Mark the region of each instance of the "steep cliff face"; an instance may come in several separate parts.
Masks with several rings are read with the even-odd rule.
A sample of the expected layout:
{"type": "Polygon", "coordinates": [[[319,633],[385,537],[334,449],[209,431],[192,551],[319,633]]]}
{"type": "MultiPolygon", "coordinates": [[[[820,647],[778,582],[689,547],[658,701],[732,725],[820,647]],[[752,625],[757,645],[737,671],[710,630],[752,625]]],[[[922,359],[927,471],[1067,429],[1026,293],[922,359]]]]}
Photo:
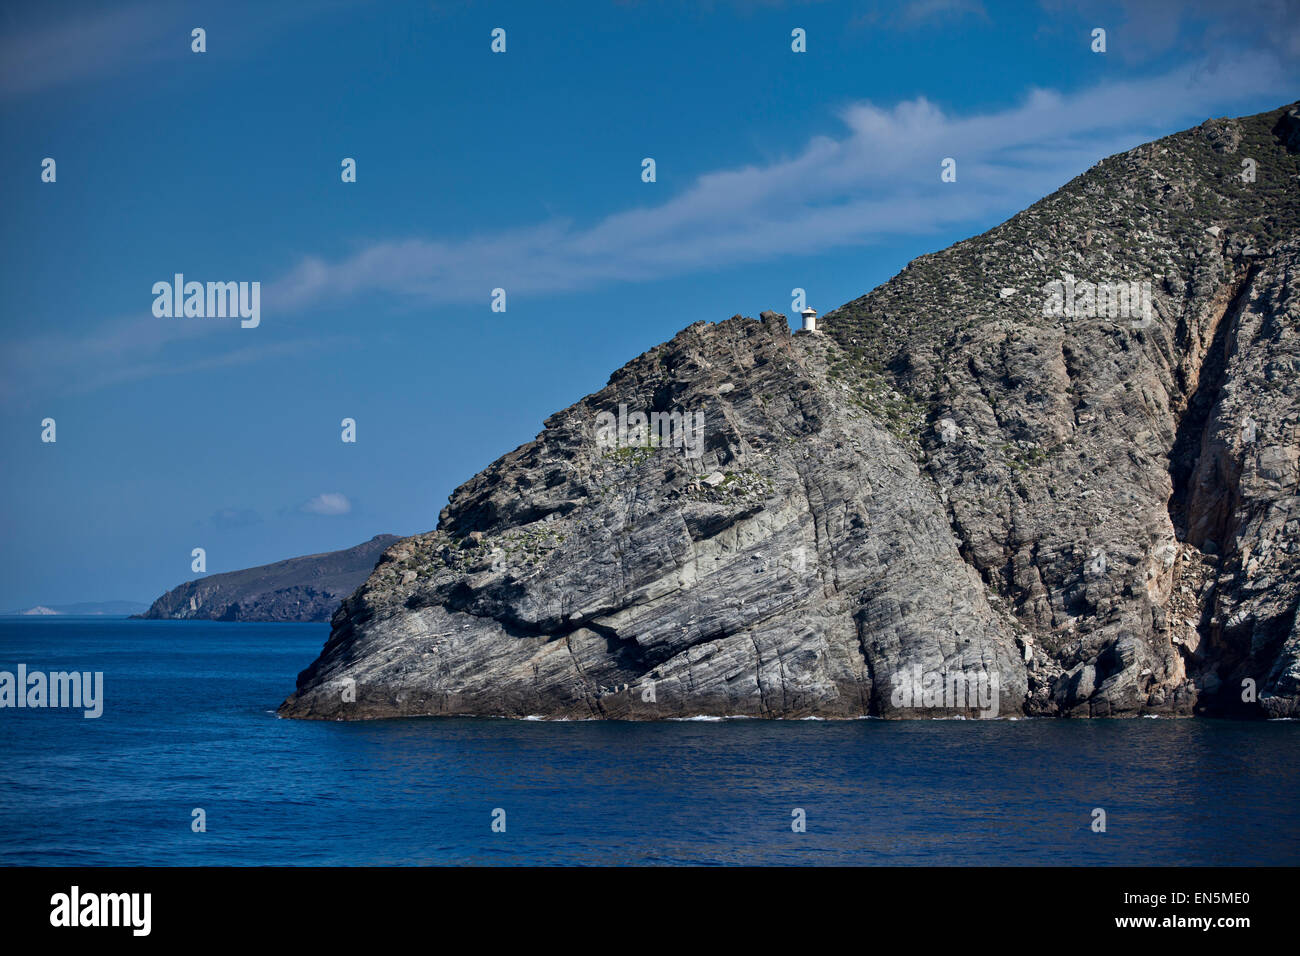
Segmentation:
{"type": "Polygon", "coordinates": [[[195,619],[224,621],[305,622],[328,621],[345,597],[363,583],[386,548],[400,539],[394,535],[378,535],[368,541],[349,549],[294,558],[245,570],[216,574],[180,585],[158,598],[145,613],[137,616],[146,619],[195,619]]]}
{"type": "Polygon", "coordinates": [[[981,715],[1296,714],[1300,697],[1300,467],[1300,154],[1300,111],[1293,107],[1238,120],[1219,120],[1111,158],[994,230],[914,262],[887,284],[822,318],[822,332],[791,335],[782,315],[695,325],[620,369],[603,390],[547,420],[544,432],[456,490],[435,531],[392,545],[368,581],[339,608],[327,646],[280,710],[286,716],[344,718],[422,713],[648,718],[705,714],[799,717],[981,715]],[[610,448],[609,421],[626,412],[703,414],[701,442],[653,442],[634,432],[610,448]]]}
{"type": "Polygon", "coordinates": [[[1260,705],[1269,716],[1300,716],[1300,460],[1300,242],[1292,241],[1252,266],[1250,276],[1212,347],[1223,370],[1200,440],[1200,452],[1187,482],[1184,517],[1188,547],[1213,550],[1222,556],[1197,608],[1202,618],[1183,641],[1210,707],[1231,712],[1248,711],[1241,700],[1242,681],[1251,680],[1261,688],[1260,705]]]}

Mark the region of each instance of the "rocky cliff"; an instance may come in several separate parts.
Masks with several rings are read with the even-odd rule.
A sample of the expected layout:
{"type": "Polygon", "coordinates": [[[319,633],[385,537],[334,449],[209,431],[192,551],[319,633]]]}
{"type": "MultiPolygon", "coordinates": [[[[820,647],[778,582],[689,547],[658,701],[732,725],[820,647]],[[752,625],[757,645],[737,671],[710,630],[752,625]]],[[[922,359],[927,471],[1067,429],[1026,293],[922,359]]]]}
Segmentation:
{"type": "Polygon", "coordinates": [[[333,618],[331,638],[279,712],[289,717],[360,718],[418,713],[646,719],[701,714],[777,717],[1079,716],[1227,714],[1300,717],[1300,107],[1215,121],[1108,159],[990,232],[914,261],[885,285],[823,317],[819,331],[792,334],[783,315],[695,324],[616,371],[605,388],[546,420],[544,432],[455,490],[435,531],[397,542],[333,618]],[[702,434],[638,428],[635,411],[702,416],[702,434]]]}
{"type": "Polygon", "coordinates": [[[294,558],[254,568],[212,575],[180,585],[158,598],[145,613],[135,616],[146,619],[196,619],[226,621],[296,622],[327,621],[345,598],[364,582],[387,547],[401,539],[385,533],[349,549],[294,558]]]}

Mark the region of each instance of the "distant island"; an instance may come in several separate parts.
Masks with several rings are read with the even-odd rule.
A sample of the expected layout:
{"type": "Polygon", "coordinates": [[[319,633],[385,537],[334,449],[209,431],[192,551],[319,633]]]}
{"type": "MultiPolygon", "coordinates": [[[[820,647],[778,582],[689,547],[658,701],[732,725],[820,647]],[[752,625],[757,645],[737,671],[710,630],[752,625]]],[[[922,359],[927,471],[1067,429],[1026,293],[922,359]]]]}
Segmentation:
{"type": "Polygon", "coordinates": [[[144,619],[238,621],[243,622],[327,622],[343,600],[365,581],[386,548],[400,538],[391,534],[380,534],[363,543],[348,549],[293,558],[249,569],[210,575],[178,586],[159,597],[146,611],[131,616],[144,619]]]}
{"type": "Polygon", "coordinates": [[[55,605],[37,605],[24,609],[0,612],[0,617],[27,616],[100,616],[123,617],[134,616],[145,610],[149,606],[142,602],[120,600],[101,602],[83,602],[55,605]]]}

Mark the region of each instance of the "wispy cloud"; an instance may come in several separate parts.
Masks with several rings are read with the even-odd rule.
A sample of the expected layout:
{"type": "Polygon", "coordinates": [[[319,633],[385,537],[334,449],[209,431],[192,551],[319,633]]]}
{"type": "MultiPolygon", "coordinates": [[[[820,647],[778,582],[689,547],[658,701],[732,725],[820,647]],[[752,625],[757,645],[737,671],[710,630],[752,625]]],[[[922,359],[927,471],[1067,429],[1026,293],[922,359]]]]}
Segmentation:
{"type": "MultiPolygon", "coordinates": [[[[50,394],[82,394],[107,387],[150,379],[246,365],[274,359],[286,359],[357,344],[355,335],[315,335],[270,342],[253,332],[241,330],[237,320],[185,319],[161,319],[148,314],[109,318],[94,332],[47,334],[7,345],[0,355],[0,400],[8,402],[20,396],[32,397],[50,394]]],[[[147,289],[140,296],[148,300],[147,289]]]]}
{"type": "Polygon", "coordinates": [[[262,522],[261,514],[252,509],[221,508],[211,516],[210,521],[214,527],[225,530],[244,528],[256,525],[262,522]]]}
{"type": "Polygon", "coordinates": [[[902,4],[893,3],[879,4],[869,8],[855,18],[854,25],[906,30],[951,24],[966,17],[974,17],[986,22],[990,20],[987,10],[980,0],[912,0],[902,4]]]}
{"type": "Polygon", "coordinates": [[[236,49],[246,53],[266,39],[304,19],[351,5],[356,0],[301,0],[292,4],[267,4],[251,0],[234,0],[206,9],[195,23],[196,10],[187,5],[149,0],[129,4],[96,6],[68,1],[33,4],[32,11],[12,12],[0,24],[0,99],[11,99],[103,80],[191,55],[191,30],[198,25],[211,30],[216,24],[234,24],[241,40],[236,49]],[[27,15],[39,18],[39,22],[22,22],[27,15]]]}
{"type": "MultiPolygon", "coordinates": [[[[1032,90],[1013,108],[968,115],[951,115],[923,97],[887,106],[867,102],[848,105],[840,111],[840,127],[781,160],[712,171],[661,203],[626,209],[589,223],[555,219],[477,235],[398,237],[373,241],[336,260],[310,254],[263,290],[264,327],[327,302],[381,296],[418,302],[483,302],[498,285],[512,294],[540,295],[655,280],[823,253],[907,234],[932,234],[964,226],[985,228],[1058,188],[1100,159],[1165,133],[1267,99],[1276,105],[1294,97],[1293,80],[1274,55],[1252,55],[1211,65],[1205,61],[1160,75],[1105,84],[1072,93],[1032,90]],[[940,161],[947,156],[958,160],[958,183],[940,182],[940,161]]],[[[51,337],[10,345],[0,357],[0,377],[11,395],[62,389],[85,390],[149,377],[264,360],[339,344],[327,336],[265,344],[211,320],[156,319],[151,316],[113,320],[99,334],[51,337]]]]}
{"type": "Polygon", "coordinates": [[[1128,63],[1140,63],[1174,49],[1213,65],[1234,58],[1244,50],[1279,59],[1293,75],[1300,60],[1300,4],[1295,0],[1236,0],[1229,6],[1218,0],[1123,0],[1103,6],[1089,0],[1041,0],[1043,8],[1055,17],[1062,28],[1073,21],[1065,13],[1088,18],[1088,25],[1108,29],[1108,56],[1116,56],[1128,63]]]}
{"type": "Polygon", "coordinates": [[[308,256],[267,294],[291,309],[342,296],[377,293],[434,300],[485,301],[489,290],[500,285],[512,293],[539,294],[584,289],[607,283],[659,279],[729,266],[806,255],[908,233],[929,233],[963,224],[990,224],[1047,194],[1100,159],[1183,125],[1191,125],[1249,98],[1271,96],[1283,103],[1290,82],[1273,58],[1248,57],[1212,68],[1199,64],[1159,76],[1109,84],[1070,94],[1035,89],[1015,108],[964,117],[951,116],[923,97],[887,108],[864,102],[843,109],[839,133],[815,138],[797,154],[777,162],[718,171],[701,176],[688,189],[661,204],[622,211],[587,225],[560,220],[461,238],[402,238],[375,242],[337,261],[308,256]],[[958,161],[958,185],[940,183],[940,161],[947,156],[958,161]]]}
{"type": "Polygon", "coordinates": [[[299,509],[306,513],[327,516],[338,516],[348,514],[352,509],[352,504],[345,494],[334,492],[320,494],[304,503],[299,509]]]}
{"type": "Polygon", "coordinates": [[[174,33],[175,56],[187,52],[186,31],[180,31],[174,8],[158,3],[136,3],[92,12],[70,11],[53,22],[0,36],[0,96],[11,97],[34,93],[111,74],[129,65],[146,65],[168,56],[167,35],[174,33]]]}

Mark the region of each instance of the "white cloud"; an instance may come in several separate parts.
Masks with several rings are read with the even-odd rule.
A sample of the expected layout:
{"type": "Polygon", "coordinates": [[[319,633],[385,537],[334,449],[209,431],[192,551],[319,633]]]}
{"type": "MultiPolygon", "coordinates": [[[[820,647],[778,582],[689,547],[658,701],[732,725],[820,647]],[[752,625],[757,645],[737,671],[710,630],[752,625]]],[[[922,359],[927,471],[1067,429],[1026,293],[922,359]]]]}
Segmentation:
{"type": "MultiPolygon", "coordinates": [[[[139,73],[158,64],[190,56],[192,22],[183,5],[159,0],[139,0],[131,4],[103,4],[104,10],[85,3],[33,4],[30,10],[6,11],[0,22],[0,101],[113,80],[130,71],[139,73]]],[[[294,4],[267,4],[251,0],[229,0],[204,15],[205,28],[233,25],[238,31],[238,47],[244,51],[303,20],[350,5],[354,0],[302,0],[294,4]]]]}
{"type": "Polygon", "coordinates": [[[964,16],[974,16],[986,21],[990,19],[986,9],[979,0],[912,0],[897,11],[896,22],[899,27],[907,28],[938,23],[951,23],[955,20],[964,16]]]}
{"type": "Polygon", "coordinates": [[[1230,6],[1219,0],[1120,0],[1108,9],[1099,10],[1095,0],[1042,0],[1043,9],[1060,24],[1078,23],[1082,18],[1110,30],[1108,55],[1117,55],[1128,63],[1141,63],[1172,49],[1195,52],[1210,62],[1233,55],[1234,50],[1251,49],[1255,55],[1276,56],[1286,62],[1291,73],[1300,57],[1300,11],[1295,0],[1235,0],[1230,6]]]}
{"type": "Polygon", "coordinates": [[[9,97],[39,93],[51,88],[97,79],[131,64],[142,65],[167,56],[188,52],[187,31],[180,31],[173,12],[156,3],[137,3],[88,13],[74,11],[33,29],[0,37],[0,96],[9,97]],[[175,54],[169,54],[166,41],[169,32],[176,33],[175,54]]]}
{"type": "MultiPolygon", "coordinates": [[[[834,134],[815,137],[794,154],[774,162],[722,169],[700,176],[687,189],[656,205],[627,209],[586,224],[556,219],[470,236],[388,238],[366,244],[353,254],[332,260],[310,254],[280,279],[263,284],[264,313],[275,313],[284,330],[316,304],[379,295],[436,303],[486,302],[491,289],[501,285],[512,295],[541,295],[674,277],[831,252],[906,234],[934,234],[962,227],[982,231],[1051,192],[1100,159],[1204,119],[1286,102],[1295,96],[1292,77],[1266,52],[1211,66],[1203,61],[1157,76],[1113,82],[1070,93],[1031,89],[1015,107],[966,115],[950,115],[924,97],[885,107],[868,101],[847,105],[834,134]],[[948,155],[958,160],[958,183],[940,183],[940,161],[948,155]]],[[[320,334],[272,344],[252,343],[217,322],[184,323],[144,316],[107,321],[98,332],[49,335],[11,344],[0,356],[0,396],[33,399],[55,389],[82,391],[143,378],[283,357],[338,341],[320,334]]]]}
{"type": "Polygon", "coordinates": [[[434,301],[485,301],[491,288],[503,285],[510,293],[541,294],[583,289],[610,283],[667,278],[729,266],[813,254],[906,233],[932,233],[963,224],[986,227],[1046,195],[1102,158],[1265,95],[1279,105],[1290,97],[1289,82],[1273,57],[1253,56],[1212,68],[1200,64],[1158,76],[1110,83],[1070,94],[1034,89],[1014,108],[961,117],[949,115],[923,97],[887,108],[862,102],[843,109],[839,134],[815,138],[793,156],[773,163],[721,170],[701,176],[686,190],[661,204],[618,212],[588,225],[552,221],[462,238],[401,238],[375,242],[335,262],[312,256],[267,290],[267,299],[290,309],[337,297],[379,292],[434,301]],[[958,160],[958,185],[940,183],[940,160],[951,155],[958,160]]]}
{"type": "Polygon", "coordinates": [[[300,511],[319,515],[334,516],[348,514],[352,508],[350,500],[341,493],[334,492],[330,493],[323,493],[302,504],[300,511]]]}
{"type": "Polygon", "coordinates": [[[176,376],[273,360],[290,360],[316,352],[358,345],[358,337],[318,335],[275,342],[256,341],[233,321],[162,319],[151,316],[120,316],[103,323],[99,330],[84,334],[56,332],[8,345],[0,355],[0,402],[27,401],[49,393],[80,394],[110,386],[167,376],[176,376]]]}

